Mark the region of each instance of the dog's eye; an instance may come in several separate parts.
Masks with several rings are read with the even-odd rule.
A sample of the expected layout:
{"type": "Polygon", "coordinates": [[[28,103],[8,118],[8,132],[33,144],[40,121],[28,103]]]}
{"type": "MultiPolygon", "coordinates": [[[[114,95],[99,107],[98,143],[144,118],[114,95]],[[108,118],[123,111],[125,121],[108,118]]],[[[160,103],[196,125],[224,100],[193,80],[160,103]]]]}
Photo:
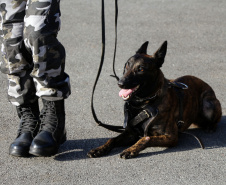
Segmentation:
{"type": "Polygon", "coordinates": [[[137,71],[139,72],[143,72],[144,70],[145,69],[141,66],[139,66],[137,71]]]}
{"type": "Polygon", "coordinates": [[[128,70],[129,66],[128,65],[128,61],[126,64],[125,62],[123,74],[128,70]]]}

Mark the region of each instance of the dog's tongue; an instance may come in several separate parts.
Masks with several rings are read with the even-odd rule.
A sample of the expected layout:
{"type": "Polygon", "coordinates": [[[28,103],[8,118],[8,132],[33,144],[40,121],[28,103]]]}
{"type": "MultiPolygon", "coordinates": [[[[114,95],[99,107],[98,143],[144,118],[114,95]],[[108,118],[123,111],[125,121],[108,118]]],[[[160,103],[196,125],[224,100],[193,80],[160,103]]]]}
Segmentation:
{"type": "Polygon", "coordinates": [[[126,97],[132,93],[134,91],[131,89],[121,89],[119,93],[119,96],[122,97],[122,96],[126,97]]]}

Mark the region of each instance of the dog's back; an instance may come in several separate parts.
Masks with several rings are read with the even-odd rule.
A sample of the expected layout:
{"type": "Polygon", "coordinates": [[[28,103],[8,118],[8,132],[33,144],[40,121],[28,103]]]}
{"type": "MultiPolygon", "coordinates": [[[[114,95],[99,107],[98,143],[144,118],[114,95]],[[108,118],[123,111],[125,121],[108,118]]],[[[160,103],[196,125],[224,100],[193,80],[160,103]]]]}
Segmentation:
{"type": "Polygon", "coordinates": [[[212,132],[216,130],[217,123],[220,121],[222,114],[220,101],[216,98],[215,92],[213,90],[207,83],[200,79],[196,77],[192,76],[184,76],[174,80],[177,82],[181,82],[187,85],[189,89],[183,90],[184,98],[183,96],[184,105],[184,119],[188,119],[186,120],[190,123],[189,124],[193,123],[209,132],[212,132]]]}

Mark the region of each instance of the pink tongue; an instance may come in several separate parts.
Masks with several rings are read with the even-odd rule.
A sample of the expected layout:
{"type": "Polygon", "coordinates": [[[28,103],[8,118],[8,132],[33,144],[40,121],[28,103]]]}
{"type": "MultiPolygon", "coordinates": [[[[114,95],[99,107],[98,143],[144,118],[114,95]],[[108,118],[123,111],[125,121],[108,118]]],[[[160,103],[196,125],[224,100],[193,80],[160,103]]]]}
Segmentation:
{"type": "Polygon", "coordinates": [[[134,88],[130,89],[121,89],[120,93],[119,91],[119,96],[122,97],[122,96],[126,97],[132,93],[136,88],[135,86],[134,88]]]}
{"type": "Polygon", "coordinates": [[[122,96],[126,97],[132,93],[134,91],[131,89],[121,89],[120,93],[119,91],[119,96],[122,97],[122,96]]]}

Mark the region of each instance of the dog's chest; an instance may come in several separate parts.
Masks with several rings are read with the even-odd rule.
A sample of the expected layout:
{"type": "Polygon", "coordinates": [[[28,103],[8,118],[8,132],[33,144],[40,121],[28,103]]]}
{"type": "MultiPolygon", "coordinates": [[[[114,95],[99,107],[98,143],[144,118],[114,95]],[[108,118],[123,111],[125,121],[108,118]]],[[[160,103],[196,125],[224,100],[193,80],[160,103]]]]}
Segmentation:
{"type": "Polygon", "coordinates": [[[150,130],[152,133],[152,135],[159,135],[156,133],[159,133],[159,130],[162,130],[161,125],[158,124],[155,120],[158,114],[158,109],[149,105],[146,105],[138,108],[130,105],[126,103],[125,106],[125,111],[124,109],[125,116],[124,127],[128,126],[138,132],[140,136],[143,136],[150,135],[150,130]]]}

